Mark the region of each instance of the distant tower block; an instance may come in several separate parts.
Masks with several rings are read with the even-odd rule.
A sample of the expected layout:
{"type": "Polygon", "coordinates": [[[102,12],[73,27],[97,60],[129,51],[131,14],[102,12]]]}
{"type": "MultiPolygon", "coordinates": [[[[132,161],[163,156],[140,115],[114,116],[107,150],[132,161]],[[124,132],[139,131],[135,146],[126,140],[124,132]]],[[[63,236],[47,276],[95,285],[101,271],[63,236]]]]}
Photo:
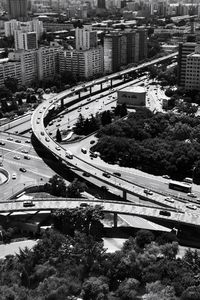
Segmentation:
{"type": "Polygon", "coordinates": [[[27,21],[27,0],[7,0],[7,7],[8,11],[9,19],[15,19],[22,22],[27,21]]]}

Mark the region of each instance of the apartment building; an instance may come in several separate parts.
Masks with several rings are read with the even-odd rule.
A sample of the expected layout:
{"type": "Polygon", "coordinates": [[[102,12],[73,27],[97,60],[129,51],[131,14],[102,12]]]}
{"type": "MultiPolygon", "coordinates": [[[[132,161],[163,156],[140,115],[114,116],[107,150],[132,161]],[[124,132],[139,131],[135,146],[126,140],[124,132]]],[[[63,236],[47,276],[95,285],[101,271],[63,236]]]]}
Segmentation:
{"type": "Polygon", "coordinates": [[[185,87],[186,71],[186,67],[187,55],[188,55],[194,52],[197,45],[197,43],[185,42],[187,43],[183,43],[179,44],[179,48],[178,63],[178,85],[181,87],[185,87]]]}
{"type": "Polygon", "coordinates": [[[199,45],[195,48],[195,52],[188,55],[187,54],[186,62],[186,66],[185,83],[185,89],[188,90],[196,90],[200,91],[200,45],[199,45]]]}

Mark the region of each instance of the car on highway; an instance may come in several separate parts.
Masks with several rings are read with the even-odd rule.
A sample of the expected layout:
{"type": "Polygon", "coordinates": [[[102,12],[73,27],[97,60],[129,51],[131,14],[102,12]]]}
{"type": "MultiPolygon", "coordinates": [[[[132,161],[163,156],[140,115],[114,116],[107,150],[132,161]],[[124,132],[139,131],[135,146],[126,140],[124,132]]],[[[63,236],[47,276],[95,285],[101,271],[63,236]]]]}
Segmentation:
{"type": "Polygon", "coordinates": [[[103,172],[102,175],[107,178],[110,178],[111,177],[109,173],[105,172],[103,172]]]}
{"type": "Polygon", "coordinates": [[[89,106],[86,106],[85,108],[86,110],[89,109],[89,106]]]}
{"type": "Polygon", "coordinates": [[[19,168],[20,171],[24,173],[26,172],[26,169],[21,167],[22,168],[19,168]]]}
{"type": "Polygon", "coordinates": [[[60,151],[62,149],[58,146],[57,146],[54,148],[58,151],[60,151]]]}
{"type": "Polygon", "coordinates": [[[45,137],[45,141],[48,142],[50,142],[50,139],[47,137],[45,137]]]}
{"type": "Polygon", "coordinates": [[[49,126],[52,126],[53,125],[53,121],[51,121],[50,123],[49,121],[49,126]]]}
{"type": "Polygon", "coordinates": [[[88,102],[92,100],[91,99],[90,96],[87,100],[88,102]]]}
{"type": "Polygon", "coordinates": [[[186,195],[192,198],[197,198],[197,195],[193,193],[189,193],[186,195]]]}
{"type": "Polygon", "coordinates": [[[153,192],[152,191],[148,189],[144,189],[144,193],[149,195],[153,195],[153,192]]]}
{"type": "Polygon", "coordinates": [[[121,173],[117,172],[114,172],[113,175],[120,177],[121,177],[121,173]]]}
{"type": "Polygon", "coordinates": [[[57,125],[56,123],[56,127],[59,127],[60,126],[59,122],[57,125]]]}
{"type": "Polygon", "coordinates": [[[84,208],[88,206],[90,206],[86,203],[82,203],[81,202],[80,207],[84,208]]]}
{"type": "Polygon", "coordinates": [[[75,91],[75,88],[72,88],[71,90],[72,92],[75,91]]]}
{"type": "Polygon", "coordinates": [[[197,206],[194,205],[189,203],[190,204],[186,204],[186,207],[193,210],[197,210],[197,206]]]}
{"type": "Polygon", "coordinates": [[[170,176],[168,175],[163,175],[162,177],[166,179],[170,179],[170,176]]]}
{"type": "Polygon", "coordinates": [[[25,157],[24,155],[24,159],[29,160],[30,160],[30,157],[26,155],[25,157]]]}
{"type": "Polygon", "coordinates": [[[12,175],[12,179],[16,179],[17,177],[16,173],[13,173],[12,175]]]}
{"type": "Polygon", "coordinates": [[[0,140],[0,145],[3,146],[5,145],[5,142],[1,141],[0,140]]]}
{"type": "Polygon", "coordinates": [[[27,154],[28,152],[28,150],[24,149],[22,149],[21,152],[27,154]]]}
{"type": "Polygon", "coordinates": [[[39,133],[43,136],[44,136],[44,132],[42,131],[39,133]]]}
{"type": "Polygon", "coordinates": [[[79,109],[76,111],[80,112],[81,110],[81,108],[77,108],[79,109]]]}
{"type": "Polygon", "coordinates": [[[174,199],[170,197],[166,197],[164,200],[171,203],[174,203],[174,199]]]}
{"type": "Polygon", "coordinates": [[[8,137],[7,140],[9,141],[13,141],[13,138],[12,137],[8,137]]]}
{"type": "Polygon", "coordinates": [[[32,207],[36,205],[32,202],[34,201],[29,200],[28,201],[24,201],[23,204],[24,207],[32,207]]]}
{"type": "Polygon", "coordinates": [[[167,217],[171,216],[171,213],[168,211],[160,211],[159,214],[165,216],[169,216],[167,217]]]}
{"type": "Polygon", "coordinates": [[[86,154],[87,153],[87,149],[83,147],[82,146],[81,151],[82,153],[86,154]]]}
{"type": "Polygon", "coordinates": [[[15,155],[14,158],[14,159],[19,160],[20,160],[20,156],[15,155]]]}
{"type": "Polygon", "coordinates": [[[83,172],[83,174],[82,175],[86,177],[90,177],[90,174],[87,172],[83,172]]]}
{"type": "Polygon", "coordinates": [[[101,186],[101,189],[105,191],[108,191],[109,190],[107,186],[101,186]]]}
{"type": "Polygon", "coordinates": [[[94,144],[95,142],[95,140],[91,140],[90,143],[90,144],[94,144]]]}
{"type": "Polygon", "coordinates": [[[26,140],[25,143],[29,143],[30,145],[31,141],[30,140],[26,140]]]}

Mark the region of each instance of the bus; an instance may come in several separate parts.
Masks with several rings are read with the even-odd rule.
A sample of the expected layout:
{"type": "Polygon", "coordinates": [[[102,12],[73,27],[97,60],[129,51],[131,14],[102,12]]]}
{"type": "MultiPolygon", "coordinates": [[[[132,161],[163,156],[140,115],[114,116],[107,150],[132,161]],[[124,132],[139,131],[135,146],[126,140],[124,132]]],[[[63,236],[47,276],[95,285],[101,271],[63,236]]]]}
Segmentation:
{"type": "Polygon", "coordinates": [[[170,181],[169,184],[169,188],[174,190],[181,191],[187,193],[191,193],[191,190],[192,188],[190,184],[183,182],[174,181],[170,181]]]}

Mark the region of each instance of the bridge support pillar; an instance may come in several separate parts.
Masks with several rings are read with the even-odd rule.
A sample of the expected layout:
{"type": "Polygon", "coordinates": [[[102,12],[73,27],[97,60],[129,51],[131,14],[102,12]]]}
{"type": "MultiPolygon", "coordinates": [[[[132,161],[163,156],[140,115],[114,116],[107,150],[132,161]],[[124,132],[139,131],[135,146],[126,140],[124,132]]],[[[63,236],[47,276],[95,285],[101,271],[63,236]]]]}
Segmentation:
{"type": "Polygon", "coordinates": [[[102,90],[103,86],[102,82],[100,85],[100,90],[102,90]]]}
{"type": "Polygon", "coordinates": [[[61,108],[65,107],[64,106],[64,99],[61,99],[61,108]]]}
{"type": "Polygon", "coordinates": [[[127,195],[126,191],[123,191],[123,199],[126,200],[127,200],[127,195]]]}
{"type": "Polygon", "coordinates": [[[111,89],[112,87],[113,80],[111,78],[110,83],[111,89]]]}
{"type": "Polygon", "coordinates": [[[92,87],[90,87],[90,95],[92,92],[92,87]]]}
{"type": "Polygon", "coordinates": [[[81,96],[81,92],[79,91],[78,97],[80,100],[81,96]]]}
{"type": "Polygon", "coordinates": [[[125,75],[123,75],[123,79],[125,82],[126,78],[125,75]]]}
{"type": "Polygon", "coordinates": [[[117,228],[117,225],[118,217],[117,213],[114,213],[114,220],[113,218],[114,223],[114,227],[117,228]]]}

